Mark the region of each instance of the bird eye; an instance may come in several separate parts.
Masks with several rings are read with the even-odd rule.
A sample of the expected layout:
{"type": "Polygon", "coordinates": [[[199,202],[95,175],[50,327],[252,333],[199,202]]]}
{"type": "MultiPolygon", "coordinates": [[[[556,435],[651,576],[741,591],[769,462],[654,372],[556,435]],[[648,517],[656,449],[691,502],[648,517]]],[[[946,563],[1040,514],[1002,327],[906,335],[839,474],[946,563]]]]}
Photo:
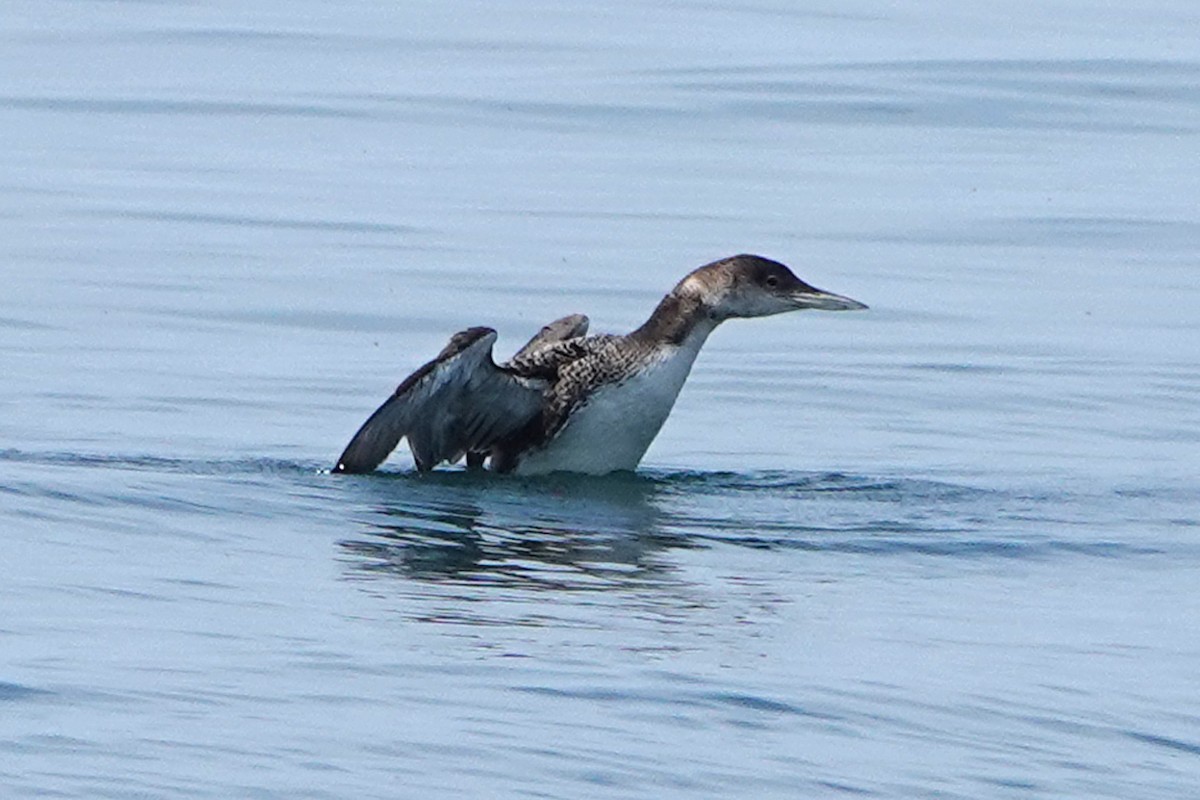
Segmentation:
{"type": "Polygon", "coordinates": [[[775,288],[778,284],[779,280],[777,276],[773,275],[769,275],[764,279],[764,284],[769,288],[775,288]]]}

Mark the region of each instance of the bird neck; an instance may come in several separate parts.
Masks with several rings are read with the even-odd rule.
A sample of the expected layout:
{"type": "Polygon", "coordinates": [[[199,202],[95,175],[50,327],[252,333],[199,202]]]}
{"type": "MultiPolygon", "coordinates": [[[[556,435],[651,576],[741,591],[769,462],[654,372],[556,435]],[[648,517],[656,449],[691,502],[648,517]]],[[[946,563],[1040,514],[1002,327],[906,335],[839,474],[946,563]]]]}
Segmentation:
{"type": "Polygon", "coordinates": [[[645,323],[632,333],[631,337],[651,345],[666,344],[681,346],[693,340],[698,347],[720,322],[711,315],[701,298],[691,293],[681,292],[677,289],[666,295],[645,323]]]}

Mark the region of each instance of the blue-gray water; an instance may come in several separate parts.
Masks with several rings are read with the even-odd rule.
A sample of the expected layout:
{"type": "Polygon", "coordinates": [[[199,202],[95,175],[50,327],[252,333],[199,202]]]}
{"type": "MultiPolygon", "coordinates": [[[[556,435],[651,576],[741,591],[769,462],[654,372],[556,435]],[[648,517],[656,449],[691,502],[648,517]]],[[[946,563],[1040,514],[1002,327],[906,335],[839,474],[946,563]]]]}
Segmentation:
{"type": "Polygon", "coordinates": [[[788,797],[1185,798],[1200,792],[1200,53],[1195,2],[869,3],[526,3],[8,2],[0,13],[0,790],[4,798],[788,797]],[[414,477],[399,453],[384,475],[346,478],[323,472],[367,414],[454,331],[478,323],[498,327],[502,357],[553,316],[583,310],[598,330],[628,330],[688,268],[739,250],[779,257],[816,285],[869,302],[867,314],[802,314],[727,324],[710,339],[672,416],[636,476],[489,480],[456,472],[414,477]]]}

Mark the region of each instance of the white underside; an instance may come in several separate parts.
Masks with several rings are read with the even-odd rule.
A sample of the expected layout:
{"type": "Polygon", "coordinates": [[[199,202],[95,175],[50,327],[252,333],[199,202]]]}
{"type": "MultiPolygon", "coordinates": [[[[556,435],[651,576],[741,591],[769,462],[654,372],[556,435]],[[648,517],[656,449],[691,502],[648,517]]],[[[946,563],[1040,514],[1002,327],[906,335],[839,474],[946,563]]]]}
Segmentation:
{"type": "Polygon", "coordinates": [[[693,337],[679,347],[670,347],[662,356],[620,383],[598,388],[583,406],[578,407],[559,434],[543,448],[523,454],[515,471],[518,475],[533,475],[561,471],[596,474],[635,469],[667,418],[686,379],[706,334],[693,337]]]}

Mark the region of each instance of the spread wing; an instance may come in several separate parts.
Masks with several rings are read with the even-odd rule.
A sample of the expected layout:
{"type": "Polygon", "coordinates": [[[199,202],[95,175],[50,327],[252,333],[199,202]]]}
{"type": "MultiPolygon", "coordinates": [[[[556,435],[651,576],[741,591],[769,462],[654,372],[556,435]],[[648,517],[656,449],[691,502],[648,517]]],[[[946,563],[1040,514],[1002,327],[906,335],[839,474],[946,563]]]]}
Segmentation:
{"type": "Polygon", "coordinates": [[[418,470],[427,471],[443,460],[455,461],[465,452],[481,451],[524,427],[541,412],[547,381],[534,377],[523,377],[494,363],[491,352],[497,334],[492,328],[476,327],[455,334],[440,354],[404,380],[389,399],[362,425],[338,460],[333,472],[358,473],[371,471],[383,462],[403,437],[407,437],[418,470]]]}
{"type": "Polygon", "coordinates": [[[539,332],[514,354],[510,363],[517,362],[544,348],[559,342],[585,336],[589,326],[589,318],[582,314],[572,314],[567,316],[557,319],[541,328],[539,332]]]}

